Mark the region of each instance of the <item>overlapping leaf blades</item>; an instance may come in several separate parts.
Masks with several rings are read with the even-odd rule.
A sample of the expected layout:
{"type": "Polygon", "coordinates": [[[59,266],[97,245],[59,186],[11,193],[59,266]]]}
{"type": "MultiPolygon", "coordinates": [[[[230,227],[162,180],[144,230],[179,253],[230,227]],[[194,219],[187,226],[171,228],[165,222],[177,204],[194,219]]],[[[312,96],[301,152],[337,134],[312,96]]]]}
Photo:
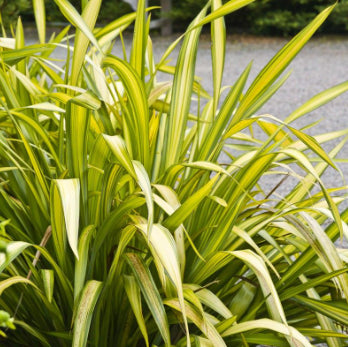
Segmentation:
{"type": "Polygon", "coordinates": [[[334,158],[346,142],[346,137],[327,155],[321,146],[324,142],[347,136],[348,130],[311,137],[287,124],[347,91],[347,81],[317,95],[291,114],[284,123],[271,116],[254,115],[285,81],[280,75],[331,11],[332,7],[323,12],[270,61],[245,93],[244,88],[251,66],[247,67],[223,101],[221,84],[225,55],[225,33],[223,16],[253,1],[235,0],[224,4],[219,0],[209,2],[182,37],[172,44],[157,65],[152,53],[143,0],[136,14],[128,15],[100,29],[94,29],[101,0],[83,1],[81,16],[67,0],[55,0],[65,16],[77,30],[73,47],[65,39],[67,29],[47,42],[43,1],[34,1],[40,44],[24,48],[23,29],[19,21],[14,41],[9,41],[1,48],[0,173],[0,308],[11,315],[18,330],[8,331],[8,341],[15,344],[77,346],[128,346],[151,345],[240,346],[262,344],[285,346],[325,342],[330,346],[344,346],[348,342],[340,327],[347,325],[347,301],[348,285],[345,253],[332,244],[341,235],[347,235],[347,211],[339,215],[337,207],[345,198],[334,195],[343,189],[327,189],[319,178],[328,166],[336,167],[334,158]],[[213,95],[209,96],[195,80],[194,72],[200,32],[202,24],[210,24],[212,29],[213,95]],[[130,62],[110,54],[110,44],[136,18],[130,62]],[[286,197],[273,194],[286,177],[292,174],[299,182],[286,197]],[[182,38],[183,43],[176,69],[166,66],[166,58],[182,38]],[[63,68],[49,60],[57,46],[66,48],[67,58],[63,68]],[[190,115],[190,105],[195,93],[208,99],[197,116],[190,115]],[[279,181],[271,192],[264,192],[258,181],[266,175],[275,175],[279,181]],[[156,82],[157,70],[174,72],[174,79],[162,84],[156,82]],[[246,129],[259,126],[269,138],[265,141],[254,138],[246,129]],[[218,162],[225,149],[230,160],[222,166],[218,162]],[[293,169],[295,165],[301,167],[303,176],[293,169]],[[211,14],[205,14],[211,4],[211,14]]]}

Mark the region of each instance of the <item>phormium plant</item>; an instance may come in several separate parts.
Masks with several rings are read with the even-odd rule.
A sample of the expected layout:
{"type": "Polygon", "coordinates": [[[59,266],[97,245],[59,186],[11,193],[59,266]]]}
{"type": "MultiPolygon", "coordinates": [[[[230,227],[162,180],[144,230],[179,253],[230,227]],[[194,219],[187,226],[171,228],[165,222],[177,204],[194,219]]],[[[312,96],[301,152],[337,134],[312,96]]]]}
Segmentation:
{"type": "Polygon", "coordinates": [[[261,344],[276,346],[306,346],[324,342],[330,347],[347,345],[348,305],[347,251],[336,248],[334,240],[347,234],[348,211],[339,214],[338,206],[344,199],[339,190],[326,187],[320,177],[328,166],[336,168],[335,157],[346,141],[347,129],[312,137],[292,127],[292,122],[347,91],[348,81],[315,96],[282,121],[269,115],[259,115],[258,111],[281,86],[288,75],[281,77],[285,69],[334,8],[328,7],[275,55],[245,91],[245,86],[251,67],[250,63],[222,98],[222,80],[225,56],[225,30],[223,16],[253,1],[232,0],[223,5],[220,0],[209,1],[183,35],[175,41],[159,59],[153,56],[144,0],[140,0],[137,12],[117,19],[104,27],[94,28],[102,0],[81,1],[81,14],[66,0],[55,0],[62,13],[76,30],[73,40],[66,29],[48,39],[46,33],[44,1],[34,0],[34,6],[40,43],[25,47],[22,23],[18,21],[15,38],[1,38],[0,97],[0,317],[2,346],[249,346],[261,344]],[[208,95],[194,77],[195,63],[201,29],[206,24],[211,26],[213,95],[208,95]],[[263,190],[259,182],[266,175],[276,176],[274,191],[286,176],[293,175],[298,181],[289,194],[281,196],[263,190]],[[123,45],[122,32],[134,22],[134,33],[131,54],[122,58],[110,54],[114,42],[123,45]],[[175,68],[167,65],[167,57],[178,44],[182,46],[175,68]],[[53,59],[57,47],[67,49],[63,67],[53,59]],[[329,154],[324,151],[320,144],[343,137],[329,154]],[[195,115],[190,111],[191,100],[205,100],[195,115]],[[266,141],[256,138],[252,129],[258,127],[267,135],[266,141]],[[156,78],[159,71],[168,73],[168,82],[159,83],[156,78]],[[229,162],[219,165],[222,151],[228,154],[229,162]],[[303,176],[293,173],[294,165],[302,169],[303,176]]]}

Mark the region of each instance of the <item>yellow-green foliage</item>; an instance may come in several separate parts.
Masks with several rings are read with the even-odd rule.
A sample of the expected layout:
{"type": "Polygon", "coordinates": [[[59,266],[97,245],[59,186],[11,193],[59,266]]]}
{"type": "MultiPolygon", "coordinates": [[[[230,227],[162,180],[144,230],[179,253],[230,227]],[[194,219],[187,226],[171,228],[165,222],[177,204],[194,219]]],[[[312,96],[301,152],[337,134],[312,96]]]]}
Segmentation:
{"type": "Polygon", "coordinates": [[[154,57],[146,18],[145,1],[140,1],[137,13],[121,17],[102,28],[94,28],[102,0],[83,1],[81,14],[66,0],[55,0],[65,18],[77,29],[73,40],[66,29],[49,38],[46,33],[44,0],[34,0],[34,7],[40,43],[25,47],[22,23],[18,20],[15,39],[0,40],[0,308],[2,316],[0,344],[4,346],[242,346],[262,344],[276,346],[309,346],[313,343],[327,343],[330,347],[348,345],[341,328],[348,325],[348,299],[347,252],[334,246],[334,241],[347,233],[348,209],[341,214],[337,208],[345,199],[340,190],[327,188],[321,178],[328,165],[337,170],[335,157],[347,140],[348,129],[312,137],[292,126],[293,122],[348,90],[347,81],[315,96],[281,121],[269,115],[259,115],[258,110],[284,83],[283,72],[334,8],[328,7],[274,56],[249,87],[245,88],[251,65],[227,89],[222,87],[225,57],[225,33],[224,16],[252,2],[248,0],[232,0],[223,5],[220,0],[213,0],[204,7],[184,34],[168,47],[162,57],[154,57]],[[209,95],[198,82],[194,73],[202,25],[211,25],[213,95],[209,95]],[[114,41],[122,45],[122,31],[134,23],[133,42],[128,60],[110,54],[114,41]],[[287,176],[292,176],[299,181],[285,196],[264,191],[259,181],[266,176],[273,176],[275,191],[287,176]],[[168,66],[168,56],[179,43],[181,49],[175,67],[168,66]],[[67,50],[63,68],[54,58],[57,47],[67,50]],[[321,144],[341,137],[330,153],[324,152],[321,144]],[[192,114],[191,102],[196,98],[202,106],[197,114],[192,114]],[[167,73],[168,81],[159,83],[156,78],[158,71],[167,73]],[[255,127],[263,130],[263,140],[253,136],[255,127]],[[228,160],[223,164],[219,163],[223,152],[227,152],[228,160]],[[296,167],[301,168],[302,177],[296,174],[296,167]]]}

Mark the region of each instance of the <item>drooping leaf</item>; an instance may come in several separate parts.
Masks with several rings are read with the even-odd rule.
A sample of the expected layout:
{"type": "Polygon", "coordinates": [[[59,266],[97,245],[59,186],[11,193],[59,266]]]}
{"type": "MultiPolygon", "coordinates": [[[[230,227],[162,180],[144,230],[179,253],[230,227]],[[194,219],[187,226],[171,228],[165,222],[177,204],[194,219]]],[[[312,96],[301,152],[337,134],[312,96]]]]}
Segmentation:
{"type": "Polygon", "coordinates": [[[348,90],[348,82],[343,82],[316,95],[306,102],[301,106],[290,114],[284,122],[288,123],[292,122],[304,115],[312,111],[334,99],[340,95],[348,90]]]}
{"type": "Polygon", "coordinates": [[[36,287],[34,283],[28,279],[20,276],[14,276],[7,279],[0,281],[0,295],[7,289],[13,285],[20,283],[27,284],[36,287]]]}
{"type": "Polygon", "coordinates": [[[147,225],[136,225],[145,235],[148,238],[156,257],[157,257],[164,268],[170,279],[175,286],[180,304],[182,305],[182,310],[186,333],[188,338],[189,338],[187,319],[185,314],[184,301],[183,291],[180,267],[179,258],[175,240],[167,229],[161,225],[156,224],[152,226],[151,233],[150,232],[147,225]]]}
{"type": "Polygon", "coordinates": [[[152,277],[148,269],[141,258],[135,254],[129,252],[127,255],[128,264],[129,263],[146,302],[152,314],[161,335],[164,341],[166,346],[170,346],[170,335],[169,326],[166,313],[163,305],[161,297],[159,293],[152,277]]]}
{"type": "Polygon", "coordinates": [[[79,296],[85,284],[85,278],[88,265],[88,259],[90,244],[95,228],[94,226],[88,226],[83,230],[79,239],[78,252],[79,257],[75,264],[74,292],[75,299],[79,298],[79,296]]]}
{"type": "Polygon", "coordinates": [[[22,60],[28,57],[34,56],[34,55],[45,52],[50,50],[50,46],[48,45],[35,44],[35,45],[26,46],[26,47],[19,49],[14,50],[4,51],[0,53],[0,59],[7,64],[12,65],[16,64],[22,60]]]}
{"type": "Polygon", "coordinates": [[[93,280],[88,282],[87,282],[82,292],[80,300],[75,317],[74,323],[73,336],[72,347],[83,347],[87,345],[87,341],[90,327],[95,307],[102,289],[102,282],[93,280]]]}
{"type": "Polygon", "coordinates": [[[283,307],[276,290],[272,280],[264,263],[261,257],[248,250],[241,251],[235,251],[230,253],[244,262],[254,271],[261,285],[261,288],[266,299],[270,313],[273,319],[279,322],[286,324],[287,320],[284,312],[283,307]]]}
{"type": "Polygon", "coordinates": [[[258,320],[245,322],[236,324],[224,332],[222,336],[227,336],[249,331],[255,329],[265,329],[272,330],[289,337],[295,345],[307,347],[311,347],[312,346],[308,340],[294,328],[278,322],[268,319],[260,319],[258,320]]]}
{"type": "Polygon", "coordinates": [[[344,302],[341,303],[341,307],[332,303],[327,303],[323,301],[312,299],[297,295],[292,299],[302,305],[304,305],[310,309],[321,313],[322,314],[331,318],[335,321],[347,325],[348,323],[347,304],[344,302]]]}
{"type": "Polygon", "coordinates": [[[145,196],[145,199],[147,204],[148,222],[147,231],[149,235],[151,234],[154,216],[154,207],[152,195],[151,184],[150,180],[144,167],[140,162],[136,161],[132,161],[132,162],[135,172],[137,179],[137,181],[145,196]]]}
{"type": "Polygon", "coordinates": [[[43,283],[45,294],[49,302],[51,303],[52,301],[54,289],[54,271],[52,270],[44,269],[40,271],[41,275],[41,276],[43,283]]]}
{"type": "Polygon", "coordinates": [[[139,329],[141,330],[143,336],[147,347],[149,347],[148,335],[146,327],[145,320],[143,316],[141,304],[141,299],[140,290],[133,276],[125,276],[124,278],[125,284],[125,288],[128,298],[130,302],[135,316],[139,325],[139,329]]]}
{"type": "Polygon", "coordinates": [[[7,244],[6,249],[6,255],[3,260],[0,264],[0,273],[2,273],[7,266],[12,263],[13,260],[23,252],[26,248],[30,246],[30,244],[25,242],[18,241],[14,241],[7,244]]]}
{"type": "MultiPolygon", "coordinates": [[[[186,302],[185,303],[185,311],[188,317],[205,335],[214,346],[221,347],[225,347],[226,345],[224,341],[212,323],[206,317],[201,315],[193,306],[186,302]]],[[[178,300],[173,299],[165,300],[165,304],[171,307],[176,310],[181,311],[181,305],[178,300]]]]}
{"type": "MultiPolygon", "coordinates": [[[[59,192],[60,201],[63,211],[66,231],[69,244],[71,248],[77,259],[79,258],[78,251],[79,220],[80,206],[80,185],[78,179],[59,179],[54,182],[59,192]]],[[[59,232],[63,232],[62,228],[59,232]]]]}
{"type": "MultiPolygon", "coordinates": [[[[98,43],[89,27],[81,16],[73,6],[68,0],[54,0],[54,1],[58,6],[61,12],[71,24],[72,24],[77,28],[92,42],[94,46],[100,50],[98,43]]],[[[97,5],[94,5],[94,9],[95,7],[97,5]]]]}

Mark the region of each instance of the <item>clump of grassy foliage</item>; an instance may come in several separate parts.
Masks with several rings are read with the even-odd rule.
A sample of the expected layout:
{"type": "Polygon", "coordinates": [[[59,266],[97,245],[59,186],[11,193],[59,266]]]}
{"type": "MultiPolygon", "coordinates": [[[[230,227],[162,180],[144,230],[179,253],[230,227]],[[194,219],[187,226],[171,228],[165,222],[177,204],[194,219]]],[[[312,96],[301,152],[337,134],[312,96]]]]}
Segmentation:
{"type": "Polygon", "coordinates": [[[348,299],[347,251],[336,248],[334,241],[341,235],[346,236],[348,211],[339,214],[338,206],[344,199],[337,189],[326,188],[320,177],[329,165],[337,170],[334,158],[345,143],[347,129],[312,137],[292,127],[291,123],[346,91],[348,83],[343,83],[315,96],[282,121],[270,115],[258,115],[258,111],[281,86],[288,75],[281,76],[285,69],[334,8],[329,7],[278,52],[245,91],[245,85],[251,67],[250,63],[222,98],[222,84],[225,56],[225,30],[223,16],[248,4],[253,0],[232,0],[223,5],[220,0],[213,0],[206,5],[184,34],[174,42],[158,60],[154,59],[144,1],[140,0],[137,12],[115,20],[102,28],[94,28],[102,0],[82,1],[82,15],[66,0],[55,0],[64,15],[76,29],[73,42],[68,34],[69,28],[46,39],[44,1],[36,0],[34,4],[40,44],[25,47],[22,23],[18,21],[15,38],[1,39],[0,94],[0,219],[1,223],[0,276],[0,308],[3,316],[1,345],[14,346],[26,345],[35,346],[242,346],[262,344],[277,346],[307,346],[325,341],[329,346],[347,346],[347,337],[342,333],[348,322],[348,299]],[[201,29],[206,24],[211,26],[213,95],[207,95],[194,76],[195,63],[201,29]],[[299,181],[286,196],[276,196],[262,190],[259,181],[266,175],[282,178],[293,174],[299,181]],[[134,22],[133,43],[129,59],[110,54],[114,41],[122,45],[122,32],[134,22]],[[175,67],[167,66],[167,57],[180,42],[181,50],[175,67]],[[57,47],[66,49],[66,60],[62,68],[53,58],[57,47]],[[343,137],[328,154],[320,144],[343,137]],[[190,113],[191,100],[197,98],[203,106],[196,114],[190,113]],[[259,127],[267,136],[265,140],[258,139],[248,129],[259,127]],[[168,81],[159,83],[156,78],[158,72],[168,73],[168,81]],[[218,161],[225,150],[230,160],[222,165],[218,161]],[[294,165],[306,173],[301,177],[293,173],[294,165]]]}

